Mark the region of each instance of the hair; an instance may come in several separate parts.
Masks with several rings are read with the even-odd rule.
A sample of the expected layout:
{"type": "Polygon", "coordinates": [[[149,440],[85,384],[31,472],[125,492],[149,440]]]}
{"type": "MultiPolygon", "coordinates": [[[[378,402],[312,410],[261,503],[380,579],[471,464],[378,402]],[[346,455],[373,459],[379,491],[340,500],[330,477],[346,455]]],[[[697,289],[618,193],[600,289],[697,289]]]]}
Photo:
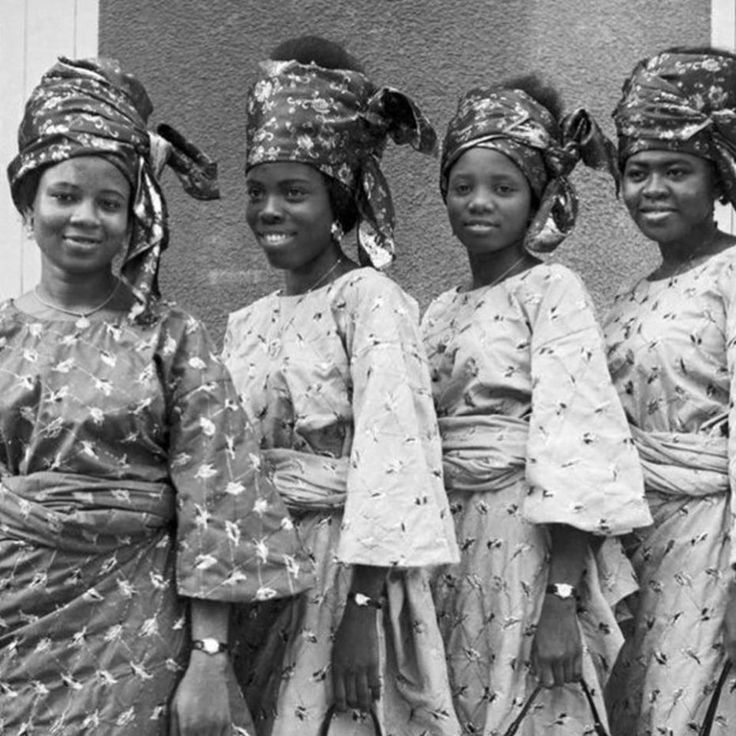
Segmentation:
{"type": "Polygon", "coordinates": [[[564,110],[564,104],[561,95],[556,87],[547,82],[537,73],[531,73],[526,75],[510,78],[502,81],[499,86],[510,89],[518,89],[524,92],[537,102],[548,110],[557,123],[562,117],[564,110]]]}
{"type": "MultiPolygon", "coordinates": [[[[270,59],[274,61],[295,61],[301,64],[314,64],[329,69],[346,69],[364,74],[365,70],[361,63],[340,44],[316,35],[304,35],[284,41],[275,47],[270,54],[270,59]]],[[[345,233],[349,232],[354,228],[358,220],[358,211],[353,193],[344,185],[335,179],[323,174],[328,191],[332,212],[345,233]]]]}
{"type": "Polygon", "coordinates": [[[49,167],[50,164],[32,170],[23,176],[17,185],[17,190],[16,199],[18,208],[25,218],[27,212],[32,209],[35,199],[41,177],[45,169],[49,167]]]}

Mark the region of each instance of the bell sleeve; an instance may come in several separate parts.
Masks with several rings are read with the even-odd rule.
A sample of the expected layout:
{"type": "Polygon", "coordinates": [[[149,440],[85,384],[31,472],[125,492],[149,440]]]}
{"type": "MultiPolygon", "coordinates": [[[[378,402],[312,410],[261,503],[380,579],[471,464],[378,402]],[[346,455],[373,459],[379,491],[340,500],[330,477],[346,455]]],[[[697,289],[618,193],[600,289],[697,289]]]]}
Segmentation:
{"type": "Polygon", "coordinates": [[[603,339],[590,298],[578,277],[565,267],[557,265],[550,268],[548,282],[540,295],[529,293],[526,306],[531,329],[532,405],[527,452],[526,474],[528,493],[523,504],[523,515],[531,522],[541,524],[561,523],[600,535],[619,535],[651,523],[639,460],[630,435],[627,421],[608,372],[603,339]]]}
{"type": "Polygon", "coordinates": [[[170,478],[176,492],[177,514],[177,587],[182,596],[231,602],[261,600],[294,595],[313,584],[313,570],[286,509],[272,484],[261,470],[261,463],[252,428],[245,418],[227,370],[217,356],[205,328],[194,318],[180,313],[169,320],[163,331],[158,355],[168,401],[170,478]]]}
{"type": "Polygon", "coordinates": [[[350,364],[354,434],[348,469],[346,503],[337,557],[343,563],[390,567],[423,567],[458,561],[458,552],[442,478],[442,460],[440,439],[431,393],[428,367],[418,328],[418,310],[415,302],[387,277],[371,271],[366,277],[357,277],[346,290],[345,299],[336,301],[336,319],[342,330],[350,364]]]}

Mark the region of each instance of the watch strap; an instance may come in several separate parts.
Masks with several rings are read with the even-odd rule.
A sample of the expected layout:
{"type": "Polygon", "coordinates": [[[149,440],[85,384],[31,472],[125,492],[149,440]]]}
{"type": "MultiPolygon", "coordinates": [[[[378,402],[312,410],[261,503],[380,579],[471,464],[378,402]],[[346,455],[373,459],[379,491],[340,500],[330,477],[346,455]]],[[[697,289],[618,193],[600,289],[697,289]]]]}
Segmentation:
{"type": "Polygon", "coordinates": [[[205,638],[203,639],[196,639],[191,642],[192,649],[202,651],[208,654],[215,654],[223,652],[229,652],[229,645],[214,638],[205,638]]]}

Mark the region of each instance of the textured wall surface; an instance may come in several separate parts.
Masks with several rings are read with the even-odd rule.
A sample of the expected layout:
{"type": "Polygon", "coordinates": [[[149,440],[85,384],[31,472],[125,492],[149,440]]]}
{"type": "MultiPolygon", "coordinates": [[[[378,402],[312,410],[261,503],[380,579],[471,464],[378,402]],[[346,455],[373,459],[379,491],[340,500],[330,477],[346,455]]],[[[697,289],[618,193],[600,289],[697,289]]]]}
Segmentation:
{"type": "MultiPolygon", "coordinates": [[[[219,341],[227,313],[280,286],[279,274],[270,270],[246,226],[243,175],[245,90],[256,74],[257,64],[280,40],[303,33],[316,33],[344,43],[360,59],[376,82],[393,85],[412,94],[434,121],[441,136],[459,95],[470,87],[538,69],[559,88],[568,109],[586,105],[609,134],[614,133],[610,117],[623,79],[638,59],[673,44],[706,45],[710,36],[710,4],[702,0],[580,0],[569,2],[558,0],[317,0],[102,0],[100,12],[100,53],[115,56],[145,81],[155,107],[155,121],[172,123],[220,161],[222,201],[202,204],[184,196],[170,172],[165,181],[172,221],[172,240],[163,262],[162,290],[206,320],[219,341]]],[[[384,170],[392,186],[398,217],[398,261],[389,272],[425,306],[431,297],[468,276],[464,252],[450,233],[437,185],[438,161],[390,145],[384,157],[384,170]]],[[[599,174],[582,169],[573,176],[582,200],[578,228],[553,256],[580,272],[602,308],[618,287],[657,260],[655,247],[639,236],[615,197],[612,183],[599,174]]]]}

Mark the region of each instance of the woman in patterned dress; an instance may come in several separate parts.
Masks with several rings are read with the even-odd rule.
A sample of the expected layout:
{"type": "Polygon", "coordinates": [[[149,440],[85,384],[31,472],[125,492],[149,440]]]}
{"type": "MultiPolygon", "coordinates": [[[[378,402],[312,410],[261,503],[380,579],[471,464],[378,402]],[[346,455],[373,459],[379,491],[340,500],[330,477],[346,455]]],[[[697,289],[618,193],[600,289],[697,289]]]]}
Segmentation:
{"type": "Polygon", "coordinates": [[[151,104],[142,85],[110,59],[59,59],[31,95],[19,131],[19,152],[8,168],[12,196],[41,252],[42,276],[35,289],[0,306],[0,720],[2,734],[144,736],[252,733],[246,707],[232,676],[227,654],[229,603],[296,594],[310,583],[311,570],[284,507],[269,481],[258,473],[257,448],[229,377],[201,323],[177,307],[158,298],[156,274],[168,233],[165,205],[157,176],[168,159],[190,192],[203,199],[217,195],[215,166],[170,127],[156,135],[145,128],[151,104]],[[111,267],[116,255],[123,254],[120,278],[111,267]]]}
{"type": "Polygon", "coordinates": [[[528,735],[590,733],[594,719],[578,680],[584,679],[602,715],[602,687],[622,640],[612,606],[635,587],[630,569],[616,541],[603,539],[649,523],[640,471],[621,407],[608,377],[602,338],[588,294],[579,278],[563,265],[542,263],[534,253],[553,250],[571,230],[576,216],[576,197],[567,177],[581,157],[586,164],[606,171],[613,163],[613,147],[582,108],[561,119],[558,96],[535,77],[526,77],[503,86],[473,89],[462,97],[446,134],[441,165],[441,189],[453,231],[468,252],[472,283],[443,293],[429,307],[422,322],[443,446],[445,479],[461,553],[461,562],[441,571],[434,588],[456,709],[465,733],[502,736],[537,690],[537,696],[518,733],[528,735]]]}
{"type": "MultiPolygon", "coordinates": [[[[626,82],[614,115],[618,132],[623,199],[636,226],[660,248],[661,264],[617,295],[605,325],[610,370],[624,407],[643,463],[647,499],[655,522],[626,541],[642,587],[636,599],[633,635],[626,643],[611,680],[609,693],[613,732],[621,736],[698,733],[726,661],[736,661],[736,594],[733,499],[736,455],[734,426],[736,283],[736,238],[719,230],[714,220],[715,200],[736,204],[736,56],[707,49],[673,49],[640,62],[626,82]]],[[[711,734],[732,734],[736,728],[736,678],[732,672],[724,686],[711,734]]]]}
{"type": "Polygon", "coordinates": [[[340,712],[331,725],[329,734],[373,734],[371,709],[386,734],[401,736],[459,734],[451,703],[440,639],[424,568],[458,559],[441,478],[441,456],[415,302],[372,266],[388,265],[393,247],[392,206],[378,162],[387,136],[425,152],[433,150],[434,132],[411,100],[394,89],[374,87],[343,48],[316,38],[301,38],[277,48],[250,93],[248,105],[247,220],[271,265],[284,273],[284,288],[229,316],[225,357],[247,410],[259,429],[263,455],[316,563],[320,585],[289,604],[269,630],[248,688],[259,735],[316,736],[333,703],[340,712]],[[345,256],[339,235],[357,224],[361,268],[345,256]]]}

